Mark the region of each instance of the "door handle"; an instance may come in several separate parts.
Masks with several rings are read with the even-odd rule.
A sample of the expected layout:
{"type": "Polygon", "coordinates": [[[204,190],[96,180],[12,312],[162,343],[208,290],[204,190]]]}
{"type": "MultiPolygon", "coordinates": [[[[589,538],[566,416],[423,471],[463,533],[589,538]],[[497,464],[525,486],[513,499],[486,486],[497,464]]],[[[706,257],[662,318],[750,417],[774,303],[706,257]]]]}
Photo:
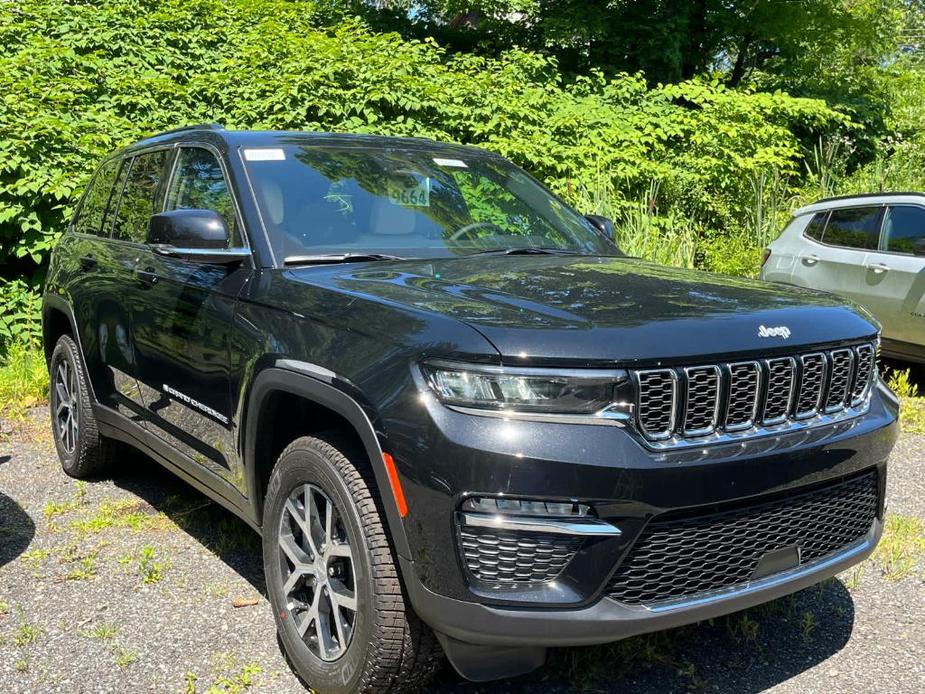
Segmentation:
{"type": "Polygon", "coordinates": [[[136,269],[135,274],[140,282],[153,285],[157,283],[158,278],[154,267],[147,267],[143,269],[136,269]]]}
{"type": "Polygon", "coordinates": [[[807,255],[803,259],[804,264],[811,266],[816,265],[820,259],[820,257],[814,254],[807,255]]]}
{"type": "Polygon", "coordinates": [[[95,269],[98,265],[98,261],[92,254],[88,254],[80,258],[80,263],[81,267],[85,270],[90,270],[95,269]]]}
{"type": "Polygon", "coordinates": [[[883,274],[889,271],[890,267],[883,263],[871,263],[866,266],[868,270],[869,270],[876,274],[883,274]]]}

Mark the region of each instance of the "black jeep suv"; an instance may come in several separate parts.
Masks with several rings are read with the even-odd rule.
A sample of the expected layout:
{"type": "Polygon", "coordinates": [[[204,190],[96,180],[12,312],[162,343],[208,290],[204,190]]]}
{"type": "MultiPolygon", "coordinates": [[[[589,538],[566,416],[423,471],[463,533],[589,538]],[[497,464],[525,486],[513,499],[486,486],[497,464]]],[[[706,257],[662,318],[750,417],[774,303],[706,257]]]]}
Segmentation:
{"type": "Polygon", "coordinates": [[[581,216],[514,165],[484,150],[413,139],[275,132],[233,132],[201,125],[149,138],[107,157],[96,173],[52,259],[44,295],[44,337],[52,381],[51,408],[56,446],[66,473],[83,478],[119,461],[119,443],[138,447],[261,532],[266,582],[281,641],[298,675],[319,692],[400,690],[420,687],[444,653],[463,676],[480,681],[526,672],[542,664],[548,647],[600,643],[720,615],[787,594],[841,571],[870,554],[882,531],[886,461],[896,438],[897,401],[876,376],[877,327],[868,315],[834,297],[800,289],[660,267],[620,253],[607,219],[581,216]]]}

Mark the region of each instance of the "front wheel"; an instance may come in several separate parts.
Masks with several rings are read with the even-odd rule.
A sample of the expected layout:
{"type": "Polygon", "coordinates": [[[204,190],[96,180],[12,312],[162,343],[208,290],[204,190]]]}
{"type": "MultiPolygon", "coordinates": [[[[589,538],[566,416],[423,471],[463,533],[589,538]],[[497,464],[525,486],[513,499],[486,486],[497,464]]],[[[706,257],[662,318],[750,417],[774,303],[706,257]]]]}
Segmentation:
{"type": "Polygon", "coordinates": [[[73,339],[67,335],[62,335],[56,344],[49,363],[50,385],[49,404],[55,445],[64,472],[72,477],[81,478],[94,477],[106,471],[112,464],[120,449],[116,441],[103,437],[99,432],[93,410],[91,395],[79,350],[73,339]]]}
{"type": "Polygon", "coordinates": [[[432,632],[417,619],[404,600],[393,553],[376,503],[375,484],[363,473],[369,468],[362,450],[333,436],[298,438],[283,451],[270,477],[265,503],[263,522],[263,557],[270,600],[273,606],[280,640],[294,670],[313,690],[325,694],[332,692],[394,692],[418,690],[431,676],[439,664],[440,649],[432,632]]]}

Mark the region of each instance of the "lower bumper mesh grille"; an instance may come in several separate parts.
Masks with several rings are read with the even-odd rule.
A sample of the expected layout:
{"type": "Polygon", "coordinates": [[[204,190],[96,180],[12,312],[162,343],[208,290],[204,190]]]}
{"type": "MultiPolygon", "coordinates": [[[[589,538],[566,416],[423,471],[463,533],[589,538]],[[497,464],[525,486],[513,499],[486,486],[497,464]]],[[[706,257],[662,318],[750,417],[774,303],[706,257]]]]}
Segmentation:
{"type": "Polygon", "coordinates": [[[554,534],[527,532],[514,532],[464,527],[459,530],[461,547],[465,563],[472,576],[479,580],[492,582],[519,583],[546,581],[556,578],[571,560],[581,545],[582,538],[554,534]]]}
{"type": "Polygon", "coordinates": [[[762,558],[769,552],[795,546],[800,549],[800,563],[805,564],[826,556],[865,536],[876,517],[879,503],[876,471],[859,477],[795,496],[787,497],[757,505],[706,515],[651,521],[609,582],[607,592],[612,599],[629,604],[651,603],[690,597],[700,594],[730,588],[748,582],[762,558]]]}

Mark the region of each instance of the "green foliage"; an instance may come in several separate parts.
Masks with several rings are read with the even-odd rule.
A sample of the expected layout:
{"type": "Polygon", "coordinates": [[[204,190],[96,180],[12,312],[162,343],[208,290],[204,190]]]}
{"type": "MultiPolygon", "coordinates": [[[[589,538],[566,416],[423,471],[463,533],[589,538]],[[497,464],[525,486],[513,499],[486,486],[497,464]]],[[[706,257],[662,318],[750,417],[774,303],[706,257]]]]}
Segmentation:
{"type": "Polygon", "coordinates": [[[23,278],[8,280],[0,279],[0,304],[3,308],[0,318],[0,356],[10,344],[15,343],[38,347],[41,337],[41,325],[39,317],[40,302],[38,295],[23,278]]]}
{"type": "Polygon", "coordinates": [[[49,383],[48,374],[43,351],[39,347],[16,342],[11,345],[5,358],[0,363],[0,417],[9,417],[20,418],[25,415],[27,408],[40,404],[47,398],[49,383]]]}
{"type": "Polygon", "coordinates": [[[496,58],[444,51],[431,40],[407,40],[394,33],[375,33],[355,17],[327,25],[316,4],[278,0],[104,1],[22,0],[16,10],[0,14],[0,144],[0,264],[24,258],[41,263],[64,226],[95,165],[104,154],[143,135],[186,123],[217,120],[234,127],[350,131],[424,136],[483,145],[510,157],[571,199],[578,187],[592,185],[598,171],[619,184],[622,198],[634,201],[653,179],[661,182],[662,209],[720,230],[737,226],[747,206],[750,177],[756,172],[777,170],[782,177],[801,173],[801,148],[794,132],[828,131],[846,122],[821,102],[768,93],[729,90],[716,81],[694,80],[650,89],[642,76],[590,73],[567,82],[561,78],[555,59],[513,48],[496,58]]]}

